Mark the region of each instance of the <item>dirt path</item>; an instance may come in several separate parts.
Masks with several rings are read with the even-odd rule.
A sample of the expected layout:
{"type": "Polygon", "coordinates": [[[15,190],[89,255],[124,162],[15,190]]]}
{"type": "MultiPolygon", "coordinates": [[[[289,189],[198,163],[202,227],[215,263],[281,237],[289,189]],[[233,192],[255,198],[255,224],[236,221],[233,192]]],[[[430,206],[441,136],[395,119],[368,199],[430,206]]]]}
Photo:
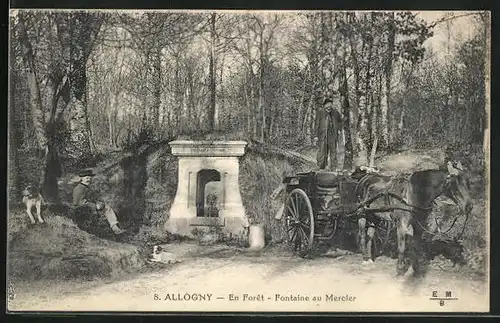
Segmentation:
{"type": "Polygon", "coordinates": [[[361,255],[349,254],[334,258],[326,256],[307,260],[272,251],[254,253],[222,247],[203,248],[188,245],[170,246],[185,258],[181,263],[166,266],[151,273],[144,273],[125,280],[110,282],[51,283],[43,285],[39,282],[17,283],[16,297],[9,305],[9,310],[84,311],[306,311],[460,311],[487,311],[489,306],[488,289],[484,281],[465,274],[458,269],[446,270],[431,267],[429,274],[423,281],[417,282],[410,277],[395,279],[395,260],[382,257],[376,263],[366,266],[361,266],[361,255]],[[443,307],[435,300],[429,300],[435,290],[441,298],[447,290],[456,300],[448,300],[443,307]],[[313,299],[316,295],[322,299],[313,299]],[[297,296],[295,300],[289,296],[297,296]]]}

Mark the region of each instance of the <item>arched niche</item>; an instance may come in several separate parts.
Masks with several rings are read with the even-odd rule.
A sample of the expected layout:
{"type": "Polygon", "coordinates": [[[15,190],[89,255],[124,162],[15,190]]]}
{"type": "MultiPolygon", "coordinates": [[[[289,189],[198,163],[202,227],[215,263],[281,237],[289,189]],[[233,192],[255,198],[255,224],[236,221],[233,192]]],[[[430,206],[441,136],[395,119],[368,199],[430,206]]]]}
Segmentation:
{"type": "MultiPolygon", "coordinates": [[[[218,208],[218,203],[221,199],[219,190],[217,189],[220,183],[221,179],[221,175],[217,170],[213,169],[201,169],[197,174],[197,190],[196,197],[197,217],[214,217],[215,213],[215,208],[218,208]]],[[[217,209],[217,218],[219,213],[217,209]]]]}

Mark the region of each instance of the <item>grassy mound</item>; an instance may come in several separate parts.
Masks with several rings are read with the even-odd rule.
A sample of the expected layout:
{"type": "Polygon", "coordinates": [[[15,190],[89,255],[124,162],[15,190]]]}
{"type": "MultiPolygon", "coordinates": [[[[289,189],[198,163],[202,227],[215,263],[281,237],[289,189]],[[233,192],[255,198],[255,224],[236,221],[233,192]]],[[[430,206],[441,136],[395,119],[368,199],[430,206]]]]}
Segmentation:
{"type": "Polygon", "coordinates": [[[28,279],[54,278],[61,279],[107,277],[114,277],[126,273],[137,271],[145,265],[146,260],[139,248],[133,245],[104,240],[81,230],[69,219],[65,217],[46,213],[44,217],[47,223],[34,225],[29,224],[26,215],[21,212],[11,211],[9,221],[9,246],[8,261],[10,276],[28,279]]]}

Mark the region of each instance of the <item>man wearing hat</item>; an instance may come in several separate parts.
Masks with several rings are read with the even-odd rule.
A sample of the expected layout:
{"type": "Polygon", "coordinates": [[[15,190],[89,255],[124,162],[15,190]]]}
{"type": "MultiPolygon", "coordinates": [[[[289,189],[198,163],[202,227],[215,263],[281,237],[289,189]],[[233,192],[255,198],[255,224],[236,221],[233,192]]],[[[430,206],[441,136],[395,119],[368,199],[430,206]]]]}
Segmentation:
{"type": "Polygon", "coordinates": [[[334,170],[337,166],[337,146],[339,135],[341,130],[342,122],[341,116],[338,110],[340,103],[340,99],[338,95],[333,95],[335,96],[325,98],[323,102],[323,106],[319,109],[316,118],[316,136],[318,150],[317,155],[317,166],[321,169],[326,169],[328,166],[328,157],[330,157],[330,169],[334,170]]]}
{"type": "Polygon", "coordinates": [[[101,200],[99,198],[98,194],[89,187],[91,183],[92,177],[96,175],[90,169],[86,169],[79,173],[80,181],[73,190],[73,205],[76,207],[86,206],[90,208],[99,212],[103,212],[110,226],[114,233],[118,235],[123,233],[126,231],[118,227],[119,223],[117,219],[116,214],[112,208],[101,200]]]}

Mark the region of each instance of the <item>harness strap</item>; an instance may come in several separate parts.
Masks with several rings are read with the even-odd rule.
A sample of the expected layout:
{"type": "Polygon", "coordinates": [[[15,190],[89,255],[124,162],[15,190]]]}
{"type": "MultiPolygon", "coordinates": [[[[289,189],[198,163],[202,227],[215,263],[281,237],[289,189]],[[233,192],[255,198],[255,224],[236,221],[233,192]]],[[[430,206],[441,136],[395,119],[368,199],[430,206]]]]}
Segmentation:
{"type": "MultiPolygon", "coordinates": [[[[436,224],[438,227],[438,235],[439,233],[444,234],[446,234],[453,228],[459,217],[462,212],[461,209],[459,213],[456,217],[455,217],[451,225],[446,231],[442,232],[438,225],[436,220],[436,224]]],[[[466,215],[464,223],[462,229],[460,233],[455,239],[461,239],[465,230],[465,229],[470,213],[466,214],[466,215]]],[[[427,233],[433,236],[437,234],[428,230],[412,215],[412,217],[419,226],[427,233]]]]}
{"type": "Polygon", "coordinates": [[[365,188],[363,186],[365,185],[367,181],[375,176],[379,176],[377,174],[369,173],[368,173],[362,177],[358,182],[355,188],[355,193],[358,198],[361,197],[360,194],[361,193],[360,190],[365,188]]]}

